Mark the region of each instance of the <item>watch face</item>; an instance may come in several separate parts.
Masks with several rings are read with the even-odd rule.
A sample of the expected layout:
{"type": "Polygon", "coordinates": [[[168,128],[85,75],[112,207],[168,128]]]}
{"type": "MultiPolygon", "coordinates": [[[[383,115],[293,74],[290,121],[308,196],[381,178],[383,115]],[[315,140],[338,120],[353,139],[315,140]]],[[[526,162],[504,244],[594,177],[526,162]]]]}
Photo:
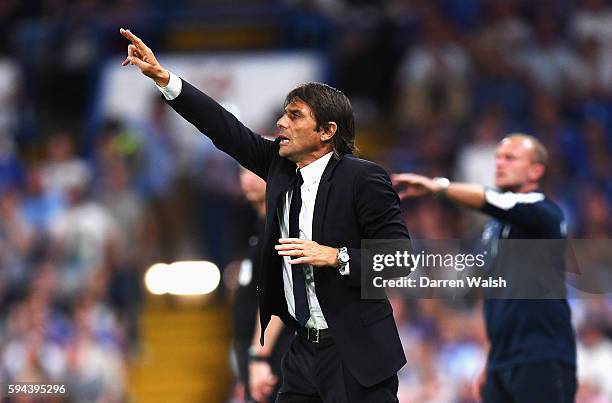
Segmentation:
{"type": "Polygon", "coordinates": [[[338,256],[338,260],[342,263],[347,263],[349,260],[350,259],[348,253],[340,253],[338,256]]]}

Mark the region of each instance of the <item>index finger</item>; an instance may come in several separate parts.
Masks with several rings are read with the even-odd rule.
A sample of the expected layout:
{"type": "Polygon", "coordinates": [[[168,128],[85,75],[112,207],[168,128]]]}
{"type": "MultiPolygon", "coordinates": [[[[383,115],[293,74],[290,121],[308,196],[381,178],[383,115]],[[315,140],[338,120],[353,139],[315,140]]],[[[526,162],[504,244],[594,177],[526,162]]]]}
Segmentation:
{"type": "Polygon", "coordinates": [[[302,239],[296,238],[280,238],[279,241],[279,243],[283,244],[290,243],[301,243],[302,239]]]}
{"type": "Polygon", "coordinates": [[[120,30],[120,34],[132,42],[135,46],[141,50],[145,50],[146,46],[143,41],[129,30],[128,30],[121,28],[120,30]]]}

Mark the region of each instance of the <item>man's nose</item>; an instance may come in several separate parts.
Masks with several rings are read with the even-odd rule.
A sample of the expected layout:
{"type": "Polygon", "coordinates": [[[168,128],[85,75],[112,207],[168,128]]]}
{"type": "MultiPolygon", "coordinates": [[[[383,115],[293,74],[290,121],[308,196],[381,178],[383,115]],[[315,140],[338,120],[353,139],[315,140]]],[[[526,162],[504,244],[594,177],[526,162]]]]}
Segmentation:
{"type": "Polygon", "coordinates": [[[283,114],[278,120],[277,119],[276,126],[279,128],[286,128],[286,123],[285,121],[286,115],[283,114]]]}

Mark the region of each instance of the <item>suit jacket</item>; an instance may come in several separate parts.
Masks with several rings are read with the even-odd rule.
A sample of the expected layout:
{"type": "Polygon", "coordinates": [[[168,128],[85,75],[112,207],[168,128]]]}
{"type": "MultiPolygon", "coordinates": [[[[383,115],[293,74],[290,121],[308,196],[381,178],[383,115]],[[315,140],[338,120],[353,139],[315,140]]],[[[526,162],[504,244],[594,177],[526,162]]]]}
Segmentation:
{"type": "MultiPolygon", "coordinates": [[[[409,234],[402,220],[397,193],[393,189],[387,174],[379,165],[346,154],[339,159],[331,158],[323,174],[316,196],[312,230],[313,240],[323,245],[334,247],[347,246],[350,257],[350,276],[341,276],[338,269],[328,267],[314,268],[316,294],[343,363],[360,383],[366,387],[374,385],[395,374],[406,362],[390,304],[387,300],[362,300],[360,291],[361,281],[361,239],[409,239],[409,234]]],[[[280,236],[277,209],[295,174],[296,164],[278,155],[279,141],[269,141],[254,133],[212,99],[183,80],[182,93],[168,104],[211,139],[218,148],[233,157],[243,166],[266,180],[266,218],[265,233],[262,241],[261,272],[259,280],[259,299],[262,336],[272,315],[277,315],[289,326],[295,327],[298,323],[289,315],[284,294],[281,259],[274,248],[280,236]]]]}

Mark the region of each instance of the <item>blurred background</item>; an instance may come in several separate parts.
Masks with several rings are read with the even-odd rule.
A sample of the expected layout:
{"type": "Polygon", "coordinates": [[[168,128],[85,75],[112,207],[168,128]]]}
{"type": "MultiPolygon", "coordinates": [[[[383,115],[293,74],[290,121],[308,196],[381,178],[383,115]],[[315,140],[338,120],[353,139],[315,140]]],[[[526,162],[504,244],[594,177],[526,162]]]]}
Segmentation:
{"type": "MultiPolygon", "coordinates": [[[[505,133],[521,131],[540,137],[552,156],[543,189],[563,207],[573,238],[610,238],[612,187],[612,2],[605,0],[379,0],[239,0],[235,1],[157,0],[0,0],[0,353],[0,385],[18,381],[65,382],[71,397],[22,401],[127,402],[237,402],[230,344],[232,339],[231,306],[240,267],[256,225],[255,214],[240,192],[237,165],[167,107],[153,84],[132,67],[120,68],[128,44],[118,33],[119,27],[130,28],[154,50],[162,65],[209,93],[257,132],[272,135],[286,92],[298,83],[315,80],[335,85],[351,98],[357,121],[357,141],[361,155],[384,165],[390,172],[407,171],[490,185],[493,181],[494,149],[505,133]],[[181,281],[168,275],[170,262],[209,262],[183,265],[181,281]],[[185,283],[202,284],[199,290],[180,290],[185,283]]],[[[484,363],[484,334],[480,305],[477,301],[393,300],[393,307],[409,362],[400,373],[400,402],[472,402],[470,384],[484,363]]],[[[579,342],[579,403],[612,401],[612,298],[572,299],[573,319],[579,342]]],[[[484,219],[437,200],[426,199],[404,203],[406,223],[413,238],[444,239],[478,236],[484,219]]]]}

